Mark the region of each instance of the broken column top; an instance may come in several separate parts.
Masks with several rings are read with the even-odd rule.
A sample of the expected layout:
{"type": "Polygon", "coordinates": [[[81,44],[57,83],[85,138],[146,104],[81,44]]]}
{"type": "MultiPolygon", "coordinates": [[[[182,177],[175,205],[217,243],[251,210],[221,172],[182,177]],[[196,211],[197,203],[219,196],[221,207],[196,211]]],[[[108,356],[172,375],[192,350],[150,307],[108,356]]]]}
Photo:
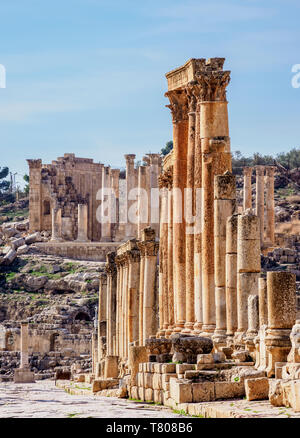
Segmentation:
{"type": "Polygon", "coordinates": [[[169,91],[181,88],[187,85],[188,83],[197,79],[197,73],[204,72],[208,73],[211,72],[223,72],[223,66],[226,58],[216,57],[207,59],[203,58],[191,58],[183,65],[166,73],[166,77],[168,82],[168,89],[169,91]]]}

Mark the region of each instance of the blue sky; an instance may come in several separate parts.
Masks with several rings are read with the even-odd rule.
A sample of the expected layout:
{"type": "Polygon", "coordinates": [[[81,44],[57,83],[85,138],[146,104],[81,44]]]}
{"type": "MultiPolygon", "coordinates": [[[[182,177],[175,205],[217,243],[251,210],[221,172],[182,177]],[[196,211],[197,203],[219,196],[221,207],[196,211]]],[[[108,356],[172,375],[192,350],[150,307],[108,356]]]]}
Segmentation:
{"type": "Polygon", "coordinates": [[[300,89],[291,87],[292,65],[300,63],[300,5],[298,0],[213,0],[207,1],[149,0],[52,0],[48,2],[40,0],[0,0],[0,61],[7,69],[7,88],[0,91],[0,166],[7,165],[15,172],[27,173],[26,158],[41,158],[47,163],[66,152],[70,152],[118,167],[124,165],[124,153],[136,153],[139,159],[146,152],[158,152],[172,136],[172,123],[164,93],[166,89],[165,73],[182,64],[191,57],[226,57],[225,67],[232,71],[228,92],[231,142],[232,149],[248,154],[258,151],[262,153],[277,153],[300,145],[300,89]]]}

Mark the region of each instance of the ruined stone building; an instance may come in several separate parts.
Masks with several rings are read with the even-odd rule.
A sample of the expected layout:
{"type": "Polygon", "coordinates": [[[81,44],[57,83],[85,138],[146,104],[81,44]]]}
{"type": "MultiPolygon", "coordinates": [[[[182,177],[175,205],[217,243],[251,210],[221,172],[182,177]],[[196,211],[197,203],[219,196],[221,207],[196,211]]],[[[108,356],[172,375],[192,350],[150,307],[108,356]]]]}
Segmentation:
{"type": "Polygon", "coordinates": [[[92,159],[79,158],[72,154],[66,154],[50,164],[42,164],[41,160],[28,160],[29,167],[30,187],[29,197],[30,201],[29,215],[30,231],[43,231],[48,230],[51,234],[51,242],[37,244],[39,250],[48,254],[61,255],[80,259],[104,261],[106,253],[115,249],[119,243],[130,238],[138,237],[143,227],[153,223],[153,227],[158,231],[159,215],[159,204],[157,200],[158,196],[151,198],[151,189],[158,189],[158,177],[161,172],[161,161],[160,154],[149,153],[143,159],[143,165],[135,167],[135,154],[125,155],[126,163],[126,175],[125,180],[120,178],[120,170],[111,168],[100,163],[94,163],[92,159]],[[136,215],[136,211],[141,208],[144,191],[148,200],[147,210],[143,204],[144,215],[136,215]],[[150,213],[157,210],[156,214],[150,213]]]}

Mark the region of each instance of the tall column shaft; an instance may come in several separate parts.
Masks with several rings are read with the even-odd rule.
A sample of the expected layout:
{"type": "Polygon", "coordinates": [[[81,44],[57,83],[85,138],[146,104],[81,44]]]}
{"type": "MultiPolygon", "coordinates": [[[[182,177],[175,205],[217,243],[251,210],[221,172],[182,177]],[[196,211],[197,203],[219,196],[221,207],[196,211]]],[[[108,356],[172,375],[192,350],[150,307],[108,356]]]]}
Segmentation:
{"type": "Polygon", "coordinates": [[[78,204],[78,232],[77,241],[86,242],[88,241],[88,205],[86,204],[78,204]]]}
{"type": "Polygon", "coordinates": [[[62,218],[61,213],[62,215],[61,208],[54,207],[53,209],[52,207],[52,233],[51,240],[53,241],[62,240],[62,218]]]}
{"type": "Polygon", "coordinates": [[[252,168],[250,167],[244,167],[243,169],[244,177],[244,181],[243,200],[243,209],[244,211],[250,208],[252,208],[252,186],[251,182],[252,172],[252,168]]]}
{"type": "Polygon", "coordinates": [[[264,166],[256,166],[256,214],[259,218],[260,222],[260,234],[261,246],[263,245],[264,241],[264,166]]]}
{"type": "Polygon", "coordinates": [[[127,252],[128,264],[128,270],[129,268],[128,277],[128,343],[134,342],[139,340],[139,287],[140,265],[140,255],[138,249],[133,249],[127,252]]]}
{"type": "Polygon", "coordinates": [[[101,241],[111,241],[111,225],[110,220],[111,214],[109,210],[110,204],[110,195],[108,191],[111,189],[110,182],[110,167],[105,165],[102,169],[102,196],[101,203],[102,201],[101,208],[101,241]]]}
{"type": "Polygon", "coordinates": [[[168,187],[168,238],[167,268],[168,274],[168,306],[169,324],[167,332],[167,335],[171,335],[175,321],[175,307],[174,294],[173,273],[174,269],[173,258],[173,210],[172,187],[172,172],[170,172],[168,187]]]}
{"type": "Polygon", "coordinates": [[[236,181],[235,176],[226,172],[224,175],[215,176],[214,181],[214,253],[215,275],[215,293],[216,315],[216,327],[213,338],[215,343],[219,344],[226,343],[226,226],[227,218],[232,216],[234,214],[236,207],[236,181]]]}
{"type": "Polygon", "coordinates": [[[261,267],[260,254],[260,225],[259,218],[248,210],[245,214],[239,215],[238,220],[237,256],[237,269],[238,273],[237,296],[238,322],[238,332],[243,334],[247,331],[248,325],[248,295],[258,295],[258,280],[261,267]]]}
{"type": "Polygon", "coordinates": [[[28,322],[21,322],[21,353],[20,368],[29,368],[29,356],[28,352],[29,346],[28,326],[28,322]]]}
{"type": "Polygon", "coordinates": [[[133,217],[130,221],[130,217],[133,216],[132,210],[134,207],[134,200],[130,199],[129,200],[132,189],[136,188],[136,180],[134,164],[135,154],[125,154],[126,164],[126,182],[127,204],[127,222],[125,226],[125,232],[128,239],[136,237],[137,231],[137,223],[133,223],[137,218],[133,217]]]}
{"type": "MultiPolygon", "coordinates": [[[[194,208],[194,171],[195,149],[196,110],[196,99],[191,89],[187,88],[188,104],[188,134],[187,157],[187,176],[186,185],[187,191],[185,195],[185,203],[186,209],[185,213],[189,212],[189,216],[194,216],[195,211],[194,208]]],[[[186,320],[184,332],[188,333],[192,331],[194,327],[195,317],[194,294],[194,231],[188,230],[193,228],[195,224],[189,222],[188,218],[186,217],[186,277],[186,320]]]]}
{"type": "Polygon", "coordinates": [[[150,226],[154,229],[157,236],[159,236],[159,230],[160,232],[159,223],[159,204],[158,183],[158,179],[160,172],[160,154],[154,154],[150,153],[152,154],[148,154],[150,161],[150,168],[149,166],[150,174],[151,203],[150,220],[150,226]]]}
{"type": "Polygon", "coordinates": [[[275,238],[275,214],[274,191],[274,177],[275,167],[271,166],[267,166],[266,169],[266,223],[266,238],[269,243],[274,244],[275,238]]]}
{"type": "Polygon", "coordinates": [[[238,216],[239,215],[235,214],[227,219],[226,230],[226,322],[227,330],[226,334],[232,337],[237,329],[237,230],[238,216]]]}
{"type": "Polygon", "coordinates": [[[139,166],[138,169],[138,211],[139,215],[138,220],[138,237],[140,240],[142,230],[148,226],[149,220],[149,216],[150,212],[148,210],[148,205],[149,207],[148,200],[149,192],[147,174],[147,170],[146,166],[139,166]]]}
{"type": "Polygon", "coordinates": [[[158,336],[165,336],[165,331],[169,325],[169,318],[168,295],[168,251],[168,191],[166,186],[167,182],[162,174],[159,181],[160,185],[161,200],[160,219],[160,232],[159,255],[159,329],[158,336]]]}
{"type": "Polygon", "coordinates": [[[107,350],[107,356],[113,356],[113,341],[116,334],[116,291],[117,283],[115,259],[115,252],[111,252],[107,254],[106,259],[107,286],[107,334],[106,338],[107,350]]]}

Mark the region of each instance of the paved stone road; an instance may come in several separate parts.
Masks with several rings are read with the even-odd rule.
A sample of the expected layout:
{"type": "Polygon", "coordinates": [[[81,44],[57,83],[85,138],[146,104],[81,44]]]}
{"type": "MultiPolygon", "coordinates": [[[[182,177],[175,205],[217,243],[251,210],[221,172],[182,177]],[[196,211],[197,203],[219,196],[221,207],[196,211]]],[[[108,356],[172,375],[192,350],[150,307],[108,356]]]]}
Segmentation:
{"type": "Polygon", "coordinates": [[[141,403],[132,402],[112,397],[86,396],[81,396],[69,395],[65,391],[55,387],[54,381],[44,380],[31,384],[0,383],[0,417],[5,418],[85,418],[89,417],[96,418],[169,418],[181,417],[175,414],[169,409],[162,407],[145,405],[141,403]]]}

